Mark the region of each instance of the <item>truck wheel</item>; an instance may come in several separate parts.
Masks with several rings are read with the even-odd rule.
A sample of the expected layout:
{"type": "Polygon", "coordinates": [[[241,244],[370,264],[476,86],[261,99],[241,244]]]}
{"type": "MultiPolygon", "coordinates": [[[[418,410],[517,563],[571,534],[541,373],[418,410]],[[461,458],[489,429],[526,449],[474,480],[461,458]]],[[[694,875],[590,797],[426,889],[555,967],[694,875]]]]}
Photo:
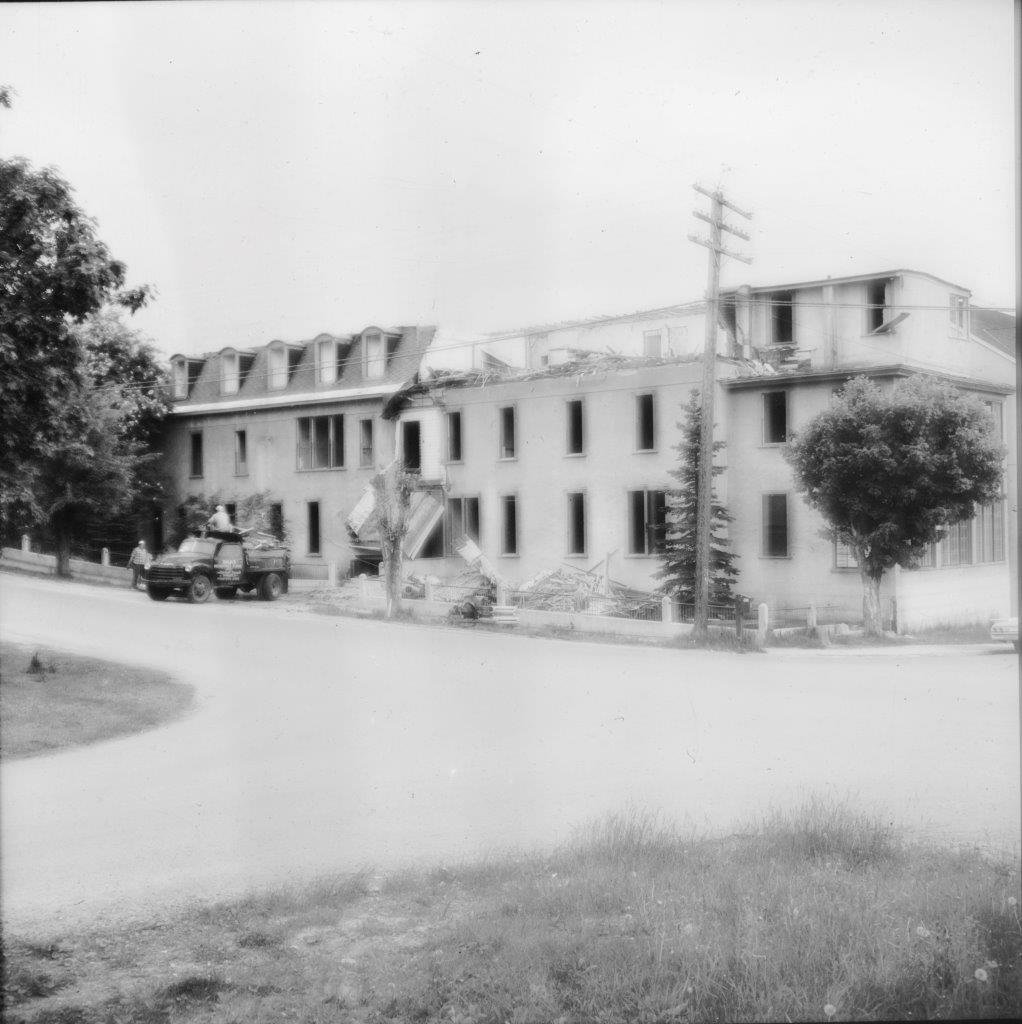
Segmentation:
{"type": "Polygon", "coordinates": [[[169,595],[169,591],[165,589],[160,589],[155,587],[151,584],[147,584],[147,593],[150,598],[155,601],[165,601],[169,595]]]}
{"type": "Polygon", "coordinates": [[[216,594],[217,598],[223,600],[236,599],[238,587],[226,587],[224,588],[216,588],[216,594]]]}
{"type": "Polygon", "coordinates": [[[203,603],[208,600],[213,590],[212,584],[208,576],[200,573],[195,575],[192,579],[187,591],[187,595],[189,603],[203,603]]]}
{"type": "Polygon", "coordinates": [[[259,598],[265,601],[273,601],[277,599],[282,592],[283,588],[281,579],[279,575],[275,573],[268,573],[261,581],[259,585],[259,598]]]}

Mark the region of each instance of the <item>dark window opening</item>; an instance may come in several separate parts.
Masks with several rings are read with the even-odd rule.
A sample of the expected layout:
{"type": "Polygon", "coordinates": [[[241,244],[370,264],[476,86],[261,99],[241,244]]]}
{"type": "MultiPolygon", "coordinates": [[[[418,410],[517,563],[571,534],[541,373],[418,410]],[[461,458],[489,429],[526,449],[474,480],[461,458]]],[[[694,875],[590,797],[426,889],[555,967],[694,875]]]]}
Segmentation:
{"type": "Polygon", "coordinates": [[[360,467],[365,468],[373,467],[374,455],[373,428],[373,419],[362,419],[360,422],[360,467]]]}
{"type": "Polygon", "coordinates": [[[478,543],[481,535],[480,530],[480,499],[476,497],[465,499],[465,533],[469,538],[478,543]]]}
{"type": "Polygon", "coordinates": [[[763,496],[763,520],[764,526],[763,549],[765,555],[772,557],[787,557],[789,550],[787,494],[769,494],[763,496]]]}
{"type": "Polygon", "coordinates": [[[187,377],[188,393],[190,394],[194,386],[197,382],[201,372],[203,364],[200,362],[195,362],[189,361],[187,364],[187,377]]]}
{"type": "Polygon", "coordinates": [[[500,409],[500,457],[507,459],[514,458],[516,454],[516,441],[515,437],[516,427],[514,406],[500,409]]]}
{"type": "Polygon", "coordinates": [[[402,464],[405,472],[418,473],[421,469],[421,425],[419,421],[407,421],[402,424],[402,464]]]}
{"type": "Polygon", "coordinates": [[[199,477],[203,476],[203,436],[201,432],[192,432],[190,436],[190,477],[199,477]]]}
{"type": "Polygon", "coordinates": [[[311,555],[318,555],[321,551],[320,520],[320,505],[318,501],[309,501],[307,505],[307,553],[311,555]]]}
{"type": "Polygon", "coordinates": [[[650,451],[655,449],[655,429],[654,398],[652,394],[638,395],[636,401],[637,425],[637,437],[636,446],[639,451],[650,451]]]}
{"type": "Polygon", "coordinates": [[[790,291],[772,293],[769,299],[769,307],[772,326],[771,337],[772,344],[779,345],[788,345],[793,343],[793,309],[794,293],[790,291]]]}
{"type": "Polygon", "coordinates": [[[233,502],[227,502],[225,505],[225,510],[232,523],[236,525],[237,505],[233,502]]]}
{"type": "Polygon", "coordinates": [[[502,553],[506,555],[513,555],[518,553],[518,531],[517,500],[516,496],[506,496],[502,499],[503,515],[502,546],[502,553]]]}
{"type": "Polygon", "coordinates": [[[567,402],[568,431],[567,448],[568,454],[584,454],[584,424],[583,403],[580,399],[567,402]]]}
{"type": "Polygon", "coordinates": [[[238,354],[238,386],[239,390],[244,384],[254,364],[255,358],[253,355],[246,355],[238,354]]]}
{"type": "Polygon", "coordinates": [[[462,458],[462,416],[460,411],[447,413],[448,441],[448,460],[452,462],[460,462],[462,458]]]}
{"type": "Polygon", "coordinates": [[[301,360],[304,350],[300,348],[296,349],[289,349],[287,355],[287,372],[289,381],[293,376],[301,360]]]}
{"type": "Polygon", "coordinates": [[[787,440],[787,392],[768,392],[763,395],[764,419],[764,443],[770,444],[783,443],[787,440]]]}
{"type": "Polygon", "coordinates": [[[440,558],[444,557],[444,549],[445,535],[444,524],[442,520],[439,520],[424,543],[422,548],[419,553],[418,558],[440,558]]]}
{"type": "Polygon", "coordinates": [[[269,510],[269,515],[270,531],[277,540],[282,540],[284,535],[284,530],[283,507],[281,503],[271,503],[269,510]]]}
{"type": "Polygon", "coordinates": [[[247,434],[245,430],[239,430],[235,432],[235,471],[236,475],[247,475],[247,434]]]}
{"type": "Polygon", "coordinates": [[[568,494],[568,554],[575,555],[584,555],[586,551],[586,534],[585,497],[584,493],[578,492],[568,494]]]}
{"type": "Polygon", "coordinates": [[[655,554],[663,549],[666,530],[666,492],[658,490],[650,491],[629,491],[629,552],[633,554],[655,554]]]}
{"type": "Polygon", "coordinates": [[[886,303],[887,281],[881,280],[867,283],[867,333],[874,331],[883,326],[886,318],[886,303]]]}

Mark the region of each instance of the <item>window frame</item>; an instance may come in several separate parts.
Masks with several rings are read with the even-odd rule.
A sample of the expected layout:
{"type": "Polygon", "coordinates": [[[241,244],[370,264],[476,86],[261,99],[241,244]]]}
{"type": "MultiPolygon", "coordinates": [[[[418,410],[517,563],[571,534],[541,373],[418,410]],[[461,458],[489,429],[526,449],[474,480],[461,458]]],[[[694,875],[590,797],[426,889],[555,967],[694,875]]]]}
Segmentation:
{"type": "Polygon", "coordinates": [[[634,452],[638,454],[655,453],[658,449],[657,445],[658,439],[658,419],[656,405],[656,391],[647,391],[635,395],[634,409],[635,425],[634,452]],[[643,402],[648,399],[650,424],[649,431],[651,447],[642,447],[643,435],[643,402]]]}
{"type": "Polygon", "coordinates": [[[791,433],[790,426],[789,403],[789,389],[770,389],[761,392],[761,443],[765,446],[777,447],[786,444],[791,433]],[[780,440],[771,440],[769,435],[770,415],[768,407],[770,400],[777,395],[783,396],[784,404],[784,437],[780,440]]]}
{"type": "Polygon", "coordinates": [[[306,554],[310,557],[322,557],[322,520],[321,501],[317,500],[306,500],[306,554]],[[315,530],[313,530],[313,510],[315,510],[315,530]],[[317,543],[313,548],[313,535],[317,543]]]}
{"type": "Polygon", "coordinates": [[[417,418],[400,421],[400,441],[401,463],[402,470],[407,473],[422,473],[423,455],[423,421],[417,418]],[[407,438],[409,430],[413,425],[417,434],[417,465],[413,467],[408,465],[408,451],[407,438]]]}
{"type": "Polygon", "coordinates": [[[220,352],[220,395],[235,395],[239,393],[241,384],[241,361],[239,353],[233,349],[220,352]]]}
{"type": "Polygon", "coordinates": [[[463,433],[464,421],[461,409],[456,410],[448,410],[445,414],[446,446],[446,464],[461,464],[464,460],[464,437],[463,433]],[[457,438],[456,453],[454,442],[457,438]],[[452,427],[457,422],[457,428],[452,427]]]}
{"type": "Polygon", "coordinates": [[[643,332],[643,358],[662,359],[664,350],[663,328],[662,329],[648,330],[643,332]],[[655,340],[655,352],[650,352],[651,344],[655,340]]]}
{"type": "Polygon", "coordinates": [[[767,293],[767,321],[769,328],[769,347],[791,347],[795,345],[795,291],[790,289],[767,293]],[[779,329],[782,321],[786,321],[789,328],[787,339],[778,339],[779,329]]]}
{"type": "Polygon", "coordinates": [[[359,422],[359,468],[373,468],[375,457],[374,419],[370,417],[360,417],[359,422]],[[368,435],[368,446],[365,444],[368,435]]]}
{"type": "Polygon", "coordinates": [[[628,558],[657,557],[663,550],[665,545],[668,507],[667,502],[668,490],[659,488],[630,488],[626,491],[628,534],[626,548],[628,558]],[[639,503],[635,498],[641,494],[642,517],[641,526],[636,514],[639,503]],[[641,534],[642,539],[641,550],[636,542],[641,534]],[[654,532],[662,528],[662,533],[657,537],[654,532]],[[658,494],[662,498],[658,504],[657,498],[658,494]],[[659,509],[661,514],[657,515],[659,509]]]}
{"type": "Polygon", "coordinates": [[[521,520],[518,493],[501,494],[500,501],[500,557],[511,558],[520,557],[521,551],[521,520]],[[514,528],[513,545],[509,550],[508,539],[508,507],[513,508],[513,524],[514,528]]]}
{"type": "Polygon", "coordinates": [[[584,490],[566,492],[566,557],[573,558],[588,558],[589,536],[588,509],[587,494],[584,490]],[[580,537],[581,545],[575,546],[572,542],[580,537]],[[580,513],[576,519],[576,506],[580,507],[580,513]],[[576,527],[578,527],[579,533],[576,537],[576,527]]]}
{"type": "Polygon", "coordinates": [[[518,426],[517,403],[498,406],[498,461],[515,461],[518,457],[518,426]],[[507,414],[510,414],[511,438],[510,454],[506,454],[508,450],[506,432],[508,418],[507,414]]]}
{"type": "Polygon", "coordinates": [[[567,399],[565,404],[566,418],[566,434],[565,453],[567,457],[582,457],[586,455],[586,426],[585,405],[584,398],[567,399]],[[573,442],[577,429],[577,449],[573,447],[573,442]],[[577,423],[576,418],[574,410],[577,410],[577,423]]]}
{"type": "Polygon", "coordinates": [[[202,479],[204,475],[204,433],[202,429],[189,431],[189,479],[202,479]],[[196,449],[196,439],[199,443],[196,449]],[[196,451],[199,456],[196,460],[196,451]]]}
{"type": "MultiPolygon", "coordinates": [[[[785,491],[779,492],[762,492],[761,503],[761,557],[772,559],[782,559],[791,558],[791,533],[790,492],[785,491]],[[770,505],[770,499],[784,498],[784,553],[772,552],[770,540],[771,522],[769,513],[770,505]]],[[[773,530],[778,529],[777,525],[773,525],[773,530]]]]}
{"type": "Polygon", "coordinates": [[[235,446],[234,457],[234,476],[248,476],[247,441],[247,429],[234,429],[234,436],[235,446]]]}
{"type": "Polygon", "coordinates": [[[333,385],[337,383],[340,375],[339,371],[338,348],[337,340],[332,338],[325,338],[314,342],[315,348],[316,385],[333,385]],[[329,358],[324,358],[324,351],[329,352],[329,358]]]}
{"type": "Polygon", "coordinates": [[[296,417],[296,472],[316,472],[346,469],[345,448],[345,413],[331,413],[296,417]],[[320,440],[318,432],[324,421],[326,430],[326,465],[317,465],[320,440]],[[302,434],[302,423],[309,423],[307,440],[303,443],[302,434]],[[309,465],[303,465],[303,453],[307,453],[309,465]]]}

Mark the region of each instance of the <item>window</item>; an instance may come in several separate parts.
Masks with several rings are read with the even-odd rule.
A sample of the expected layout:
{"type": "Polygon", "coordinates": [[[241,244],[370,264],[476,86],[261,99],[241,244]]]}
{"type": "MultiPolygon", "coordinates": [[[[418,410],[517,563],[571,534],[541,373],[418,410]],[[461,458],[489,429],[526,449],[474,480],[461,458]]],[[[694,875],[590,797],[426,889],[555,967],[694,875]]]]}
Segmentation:
{"type": "Polygon", "coordinates": [[[297,420],[298,428],[298,451],[297,466],[298,470],[309,470],[333,468],[344,468],[344,418],[343,414],[311,417],[301,417],[297,420]]]}
{"type": "Polygon", "coordinates": [[[421,471],[421,425],[419,421],[407,421],[402,423],[402,463],[405,471],[417,473],[421,471]]]}
{"type": "Polygon", "coordinates": [[[385,374],[386,369],[392,365],[396,349],[400,339],[395,337],[389,338],[378,331],[371,331],[363,335],[363,348],[362,352],[363,366],[363,374],[366,378],[375,379],[382,378],[385,374]]]}
{"type": "Polygon", "coordinates": [[[320,518],[320,502],[311,500],[307,505],[307,554],[312,555],[319,555],[321,551],[320,518]]]}
{"type": "Polygon", "coordinates": [[[478,542],[480,538],[479,526],[480,522],[478,497],[448,498],[447,505],[447,514],[445,518],[446,534],[445,543],[447,554],[455,554],[462,541],[466,538],[478,542]]]}
{"type": "Polygon", "coordinates": [[[194,478],[203,476],[203,435],[201,431],[196,431],[191,433],[190,438],[190,476],[194,478]]]}
{"type": "Polygon", "coordinates": [[[518,555],[518,520],[517,497],[509,494],[501,499],[502,513],[502,537],[501,554],[506,555],[518,555]]]}
{"type": "Polygon", "coordinates": [[[851,547],[847,544],[841,541],[835,541],[835,568],[840,569],[857,569],[858,565],[851,547]]]}
{"type": "Polygon", "coordinates": [[[965,296],[955,295],[950,295],[949,317],[950,323],[953,329],[956,333],[965,331],[967,318],[968,301],[965,296]]]}
{"type": "Polygon", "coordinates": [[[788,429],[787,424],[787,392],[768,392],[763,395],[763,435],[765,444],[780,444],[786,442],[788,429]]]}
{"type": "Polygon", "coordinates": [[[189,384],[188,363],[184,360],[176,360],[173,364],[173,393],[174,397],[179,399],[188,397],[189,391],[189,384]]]}
{"type": "Polygon", "coordinates": [[[282,540],[284,536],[284,530],[283,507],[281,503],[272,503],[269,507],[269,515],[270,531],[278,540],[282,540]]]}
{"type": "Polygon", "coordinates": [[[243,476],[248,474],[247,463],[247,431],[238,429],[235,433],[235,475],[243,476]]]}
{"type": "Polygon", "coordinates": [[[374,461],[373,419],[360,419],[360,467],[365,468],[372,468],[374,461]]]}
{"type": "Polygon", "coordinates": [[[568,533],[567,550],[568,555],[584,555],[586,551],[586,523],[585,494],[582,492],[568,493],[567,500],[568,533]]]}
{"type": "Polygon", "coordinates": [[[462,462],[462,415],[460,411],[448,412],[446,417],[447,427],[447,456],[449,462],[462,462]]]}
{"type": "Polygon", "coordinates": [[[978,563],[991,563],[1004,561],[1004,526],[1005,502],[1003,498],[980,507],[975,518],[977,539],[976,559],[978,563]]]}
{"type": "Polygon", "coordinates": [[[662,550],[666,529],[666,493],[661,490],[635,490],[628,493],[629,513],[629,554],[654,554],[662,550]]]}
{"type": "Polygon", "coordinates": [[[240,385],[239,358],[235,351],[221,353],[221,394],[237,394],[240,385]]]}
{"type": "Polygon", "coordinates": [[[654,331],[645,331],[643,337],[643,353],[645,357],[659,359],[662,355],[662,332],[658,330],[654,331]]]}
{"type": "Polygon", "coordinates": [[[793,326],[793,310],[794,294],[791,290],[772,293],[767,298],[770,329],[769,333],[770,345],[791,345],[794,339],[793,326]]]}
{"type": "Polygon", "coordinates": [[[883,326],[887,318],[887,280],[882,280],[867,282],[866,291],[866,333],[872,333],[883,326]]]}
{"type": "Polygon", "coordinates": [[[584,412],[582,400],[572,400],[567,402],[567,455],[579,455],[584,454],[584,412]]]}
{"type": "Polygon", "coordinates": [[[336,382],[338,377],[338,352],[336,340],[332,338],[318,340],[315,347],[316,355],[317,381],[321,384],[332,384],[336,382]]]}
{"type": "Polygon", "coordinates": [[[656,443],[655,418],[654,398],[653,394],[644,394],[636,396],[636,447],[638,451],[655,451],[656,443]]]}
{"type": "Polygon", "coordinates": [[[763,498],[763,555],[770,557],[787,557],[789,553],[788,506],[788,494],[765,494],[763,498]]]}
{"type": "Polygon", "coordinates": [[[983,404],[989,411],[993,417],[994,421],[994,435],[996,439],[1003,442],[1004,438],[1004,408],[1002,402],[984,401],[983,404]]]}
{"type": "Polygon", "coordinates": [[[941,565],[945,567],[953,567],[973,564],[973,521],[969,519],[950,526],[947,535],[940,541],[941,565]]]}
{"type": "Polygon", "coordinates": [[[513,406],[501,408],[499,412],[500,436],[500,459],[512,459],[516,457],[516,411],[513,406]]]}
{"type": "Polygon", "coordinates": [[[287,353],[283,346],[272,346],[267,351],[267,387],[272,390],[280,389],[286,386],[288,378],[287,353]]]}

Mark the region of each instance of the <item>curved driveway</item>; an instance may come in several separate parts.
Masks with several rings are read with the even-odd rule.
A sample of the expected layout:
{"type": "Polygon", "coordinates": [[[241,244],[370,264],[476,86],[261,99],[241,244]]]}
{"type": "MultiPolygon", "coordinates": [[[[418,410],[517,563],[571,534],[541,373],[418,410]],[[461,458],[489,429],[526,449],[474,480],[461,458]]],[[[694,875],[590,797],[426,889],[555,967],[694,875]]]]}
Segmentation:
{"type": "Polygon", "coordinates": [[[811,791],[855,799],[937,838],[1013,848],[1019,833],[1018,660],[1004,648],[887,649],[880,653],[779,651],[747,656],[546,640],[316,616],[264,603],[153,604],[140,593],[3,574],[0,578],[0,630],[4,637],[168,670],[197,689],[197,707],[188,718],[158,730],[55,755],[3,764],[0,791],[5,925],[15,929],[154,909],[183,898],[223,896],[328,870],[474,855],[487,850],[550,843],[596,815],[636,804],[701,829],[723,828],[811,791]]]}

